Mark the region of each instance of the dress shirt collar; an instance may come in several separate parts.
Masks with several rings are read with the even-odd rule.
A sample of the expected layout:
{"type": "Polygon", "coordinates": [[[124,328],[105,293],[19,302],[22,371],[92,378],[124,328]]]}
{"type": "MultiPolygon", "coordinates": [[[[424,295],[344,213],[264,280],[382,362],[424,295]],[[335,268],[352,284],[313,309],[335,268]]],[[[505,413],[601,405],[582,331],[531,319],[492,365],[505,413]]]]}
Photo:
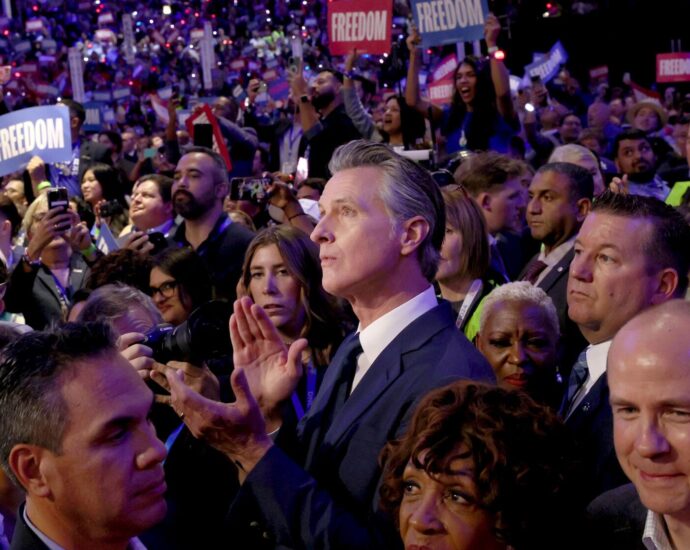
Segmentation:
{"type": "Polygon", "coordinates": [[[648,509],[643,534],[642,541],[647,550],[673,550],[673,546],[670,543],[665,522],[663,516],[648,509]]]}
{"type": "Polygon", "coordinates": [[[373,363],[380,354],[409,324],[425,313],[437,306],[438,302],[433,287],[429,285],[427,289],[379,318],[365,329],[358,328],[363,352],[369,364],[373,363]]]}
{"type": "Polygon", "coordinates": [[[563,259],[574,245],[577,234],[574,234],[571,238],[557,246],[547,255],[545,251],[545,247],[542,243],[538,259],[538,260],[543,262],[547,265],[547,269],[553,267],[563,259]]]}

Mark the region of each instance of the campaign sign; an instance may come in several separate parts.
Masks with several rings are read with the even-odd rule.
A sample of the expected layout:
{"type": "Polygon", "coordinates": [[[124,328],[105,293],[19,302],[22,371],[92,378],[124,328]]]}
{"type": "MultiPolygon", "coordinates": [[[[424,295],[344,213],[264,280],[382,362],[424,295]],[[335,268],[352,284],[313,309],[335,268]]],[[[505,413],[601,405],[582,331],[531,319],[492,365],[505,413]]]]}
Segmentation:
{"type": "Polygon", "coordinates": [[[458,65],[457,58],[455,54],[450,54],[441,61],[441,62],[433,72],[433,81],[436,82],[443,80],[453,75],[458,65]]]}
{"type": "Polygon", "coordinates": [[[268,92],[271,97],[276,100],[287,100],[290,91],[289,87],[289,83],[285,78],[281,78],[271,82],[268,86],[268,92]]]}
{"type": "Polygon", "coordinates": [[[102,130],[103,126],[103,110],[105,107],[105,103],[98,101],[91,101],[83,104],[86,114],[86,118],[82,127],[85,132],[98,132],[102,130]]]}
{"type": "Polygon", "coordinates": [[[414,20],[422,39],[422,43],[424,47],[467,41],[479,40],[484,37],[484,26],[489,10],[487,0],[412,0],[412,8],[414,20]]]}
{"type": "Polygon", "coordinates": [[[194,126],[197,124],[210,124],[212,128],[212,138],[213,150],[221,156],[225,162],[228,171],[232,170],[232,165],[228,151],[217,118],[213,115],[211,107],[206,103],[200,107],[196,108],[194,113],[186,119],[185,124],[191,139],[194,140],[194,126]]]}
{"type": "Polygon", "coordinates": [[[681,82],[690,81],[690,53],[684,52],[675,53],[657,54],[656,66],[657,68],[657,76],[656,81],[660,83],[681,82]]]}
{"type": "Polygon", "coordinates": [[[346,55],[356,48],[359,53],[377,55],[389,53],[391,49],[392,15],[392,0],[336,0],[328,3],[328,26],[329,50],[332,55],[346,55]]]}
{"type": "Polygon", "coordinates": [[[430,84],[428,88],[429,101],[435,105],[441,106],[450,104],[452,99],[455,88],[453,78],[447,78],[447,79],[430,84]]]}
{"type": "Polygon", "coordinates": [[[559,40],[551,49],[549,53],[530,64],[525,67],[525,73],[530,78],[539,76],[544,83],[548,82],[555,77],[558,73],[562,64],[568,60],[568,54],[559,40]]]}
{"type": "Polygon", "coordinates": [[[37,155],[47,163],[69,161],[72,157],[72,148],[68,107],[60,105],[27,108],[15,111],[0,117],[0,176],[21,170],[33,155],[37,155]]]}

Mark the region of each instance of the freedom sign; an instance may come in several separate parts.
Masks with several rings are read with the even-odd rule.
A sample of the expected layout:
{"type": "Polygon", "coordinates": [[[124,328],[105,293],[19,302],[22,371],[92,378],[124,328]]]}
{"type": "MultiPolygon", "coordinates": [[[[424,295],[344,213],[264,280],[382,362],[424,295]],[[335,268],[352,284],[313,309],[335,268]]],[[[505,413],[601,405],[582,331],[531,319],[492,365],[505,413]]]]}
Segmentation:
{"type": "Polygon", "coordinates": [[[657,70],[657,76],[656,81],[660,83],[679,82],[683,82],[690,81],[690,53],[684,52],[675,53],[657,54],[656,64],[657,70]]]}
{"type": "Polygon", "coordinates": [[[555,77],[558,73],[562,64],[568,60],[568,54],[559,40],[551,49],[548,54],[544,55],[525,67],[525,73],[530,78],[539,76],[544,83],[548,82],[555,77]]]}
{"type": "Polygon", "coordinates": [[[487,0],[412,0],[412,8],[414,20],[422,39],[422,46],[426,47],[454,43],[461,41],[470,41],[479,40],[484,37],[484,26],[489,10],[487,0]]]}
{"type": "Polygon", "coordinates": [[[328,3],[328,26],[329,50],[332,55],[346,55],[356,48],[359,53],[375,55],[381,55],[391,51],[392,14],[392,0],[336,0],[328,3]]]}
{"type": "Polygon", "coordinates": [[[46,163],[69,161],[72,157],[72,148],[69,119],[69,109],[64,105],[27,108],[12,112],[0,117],[0,176],[21,170],[28,162],[32,156],[37,155],[46,163]]]}

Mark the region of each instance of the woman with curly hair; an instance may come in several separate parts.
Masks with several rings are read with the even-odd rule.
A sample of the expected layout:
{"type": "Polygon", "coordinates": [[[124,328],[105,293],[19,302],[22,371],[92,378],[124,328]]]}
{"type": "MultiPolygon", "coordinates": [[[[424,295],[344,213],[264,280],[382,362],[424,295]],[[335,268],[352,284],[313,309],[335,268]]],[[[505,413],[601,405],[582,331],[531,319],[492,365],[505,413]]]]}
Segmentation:
{"type": "Polygon", "coordinates": [[[384,473],[381,491],[382,507],[395,517],[406,549],[418,548],[459,550],[474,549],[482,550],[568,548],[569,543],[563,532],[563,522],[573,518],[570,509],[576,502],[570,489],[574,484],[571,437],[555,414],[520,391],[463,381],[457,382],[429,393],[418,406],[407,433],[400,439],[388,444],[382,454],[384,473]]]}
{"type": "Polygon", "coordinates": [[[238,297],[248,296],[258,305],[262,307],[277,329],[283,341],[288,345],[300,338],[306,338],[309,345],[302,358],[305,372],[297,392],[297,396],[293,396],[293,406],[298,417],[308,410],[322,379],[325,369],[345,334],[343,312],[336,299],[324,291],[321,285],[322,275],[317,245],[301,230],[287,225],[265,227],[251,242],[246,252],[242,275],[238,287],[238,297]]]}

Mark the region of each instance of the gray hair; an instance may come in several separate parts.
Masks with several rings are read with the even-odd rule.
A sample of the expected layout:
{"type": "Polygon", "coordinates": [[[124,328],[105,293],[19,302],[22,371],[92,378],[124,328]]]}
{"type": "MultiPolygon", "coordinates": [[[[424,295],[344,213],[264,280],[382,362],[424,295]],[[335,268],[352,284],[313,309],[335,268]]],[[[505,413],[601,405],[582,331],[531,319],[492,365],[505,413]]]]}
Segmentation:
{"type": "Polygon", "coordinates": [[[549,329],[556,335],[560,334],[559,326],[558,315],[552,300],[543,289],[533,285],[527,281],[518,281],[505,284],[496,288],[488,294],[483,303],[482,310],[480,316],[480,326],[479,331],[483,332],[487,320],[493,309],[505,302],[524,302],[542,309],[546,315],[549,329]]]}
{"type": "Polygon", "coordinates": [[[78,322],[104,321],[110,324],[116,320],[122,318],[134,307],[138,307],[147,312],[155,325],[163,322],[161,315],[151,298],[139,290],[121,283],[102,285],[91,293],[77,319],[78,322]]]}
{"type": "Polygon", "coordinates": [[[370,167],[380,169],[384,175],[380,196],[393,222],[399,225],[416,216],[422,216],[429,226],[429,232],[418,249],[418,259],[422,273],[430,282],[434,280],[440,256],[440,250],[445,232],[445,209],[443,200],[438,186],[429,173],[416,163],[397,154],[387,145],[361,140],[355,140],[339,147],[333,155],[329,164],[329,171],[334,174],[339,171],[361,167],[370,167]]]}

